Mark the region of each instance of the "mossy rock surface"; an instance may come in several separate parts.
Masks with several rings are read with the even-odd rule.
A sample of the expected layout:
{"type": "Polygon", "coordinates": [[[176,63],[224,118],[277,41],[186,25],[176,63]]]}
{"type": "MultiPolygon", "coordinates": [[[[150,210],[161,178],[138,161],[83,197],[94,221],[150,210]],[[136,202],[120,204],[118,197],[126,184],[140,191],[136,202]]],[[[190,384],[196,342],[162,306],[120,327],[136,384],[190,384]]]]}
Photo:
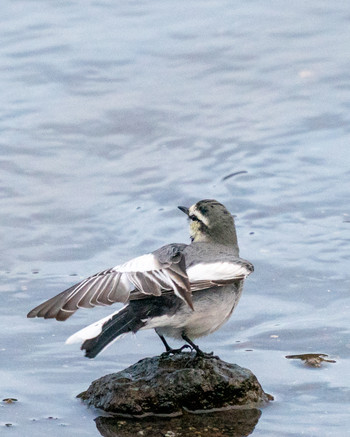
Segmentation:
{"type": "Polygon", "coordinates": [[[135,364],[120,372],[107,375],[93,382],[87,390],[78,396],[89,404],[112,414],[135,416],[162,415],[179,415],[186,411],[195,411],[202,410],[207,411],[232,407],[249,407],[253,408],[262,403],[269,401],[273,398],[264,392],[255,375],[249,370],[236,365],[225,362],[217,358],[202,358],[193,353],[183,353],[167,356],[158,356],[141,360],[135,364]]]}

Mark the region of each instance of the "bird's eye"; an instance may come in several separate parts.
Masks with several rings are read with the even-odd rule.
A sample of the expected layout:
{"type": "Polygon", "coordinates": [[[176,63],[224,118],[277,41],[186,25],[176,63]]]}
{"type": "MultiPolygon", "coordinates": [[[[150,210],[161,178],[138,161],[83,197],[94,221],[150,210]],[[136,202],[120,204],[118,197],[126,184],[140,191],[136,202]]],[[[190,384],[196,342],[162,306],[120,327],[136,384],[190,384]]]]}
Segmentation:
{"type": "Polygon", "coordinates": [[[188,217],[193,221],[200,221],[198,217],[193,214],[192,214],[188,217]]]}

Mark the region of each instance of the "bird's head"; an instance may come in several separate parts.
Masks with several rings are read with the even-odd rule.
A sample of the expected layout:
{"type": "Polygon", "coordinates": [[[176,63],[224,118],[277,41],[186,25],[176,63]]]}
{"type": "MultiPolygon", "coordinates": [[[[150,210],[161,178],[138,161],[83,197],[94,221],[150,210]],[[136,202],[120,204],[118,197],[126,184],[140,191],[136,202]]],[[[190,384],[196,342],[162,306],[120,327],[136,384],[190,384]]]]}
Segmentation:
{"type": "Polygon", "coordinates": [[[221,244],[232,246],[237,246],[237,239],[234,221],[233,217],[225,207],[225,206],[215,200],[209,199],[211,200],[206,199],[198,202],[189,208],[181,206],[177,207],[186,214],[190,221],[190,234],[192,242],[215,242],[221,244]]]}

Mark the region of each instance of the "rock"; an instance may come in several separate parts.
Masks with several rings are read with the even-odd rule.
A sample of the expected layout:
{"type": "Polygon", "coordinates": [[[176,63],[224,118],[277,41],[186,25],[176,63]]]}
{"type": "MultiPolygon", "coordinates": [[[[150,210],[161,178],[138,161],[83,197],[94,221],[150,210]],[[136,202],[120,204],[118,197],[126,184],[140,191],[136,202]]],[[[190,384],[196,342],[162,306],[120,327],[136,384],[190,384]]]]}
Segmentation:
{"type": "Polygon", "coordinates": [[[172,416],[181,415],[184,411],[197,412],[201,410],[208,411],[237,406],[254,407],[273,398],[263,391],[257,379],[250,370],[242,368],[235,364],[229,364],[217,358],[202,358],[192,352],[165,356],[158,356],[144,359],[122,371],[102,377],[91,384],[87,391],[82,393],[78,396],[90,405],[108,412],[120,415],[144,417],[150,415],[163,415],[172,416]]]}

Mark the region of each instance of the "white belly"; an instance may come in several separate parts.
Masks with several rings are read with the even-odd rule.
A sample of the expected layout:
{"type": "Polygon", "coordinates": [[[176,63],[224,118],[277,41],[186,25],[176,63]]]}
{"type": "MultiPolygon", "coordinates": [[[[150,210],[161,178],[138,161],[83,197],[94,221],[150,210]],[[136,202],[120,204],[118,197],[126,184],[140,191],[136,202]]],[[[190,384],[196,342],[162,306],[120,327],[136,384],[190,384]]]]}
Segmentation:
{"type": "Polygon", "coordinates": [[[234,284],[195,292],[194,291],[193,296],[194,312],[189,308],[187,304],[183,303],[177,312],[171,316],[166,315],[154,318],[149,320],[143,329],[157,328],[157,332],[162,335],[180,339],[183,333],[187,335],[191,339],[207,335],[213,332],[223,325],[229,318],[238,302],[242,292],[242,282],[238,289],[234,284]]]}

